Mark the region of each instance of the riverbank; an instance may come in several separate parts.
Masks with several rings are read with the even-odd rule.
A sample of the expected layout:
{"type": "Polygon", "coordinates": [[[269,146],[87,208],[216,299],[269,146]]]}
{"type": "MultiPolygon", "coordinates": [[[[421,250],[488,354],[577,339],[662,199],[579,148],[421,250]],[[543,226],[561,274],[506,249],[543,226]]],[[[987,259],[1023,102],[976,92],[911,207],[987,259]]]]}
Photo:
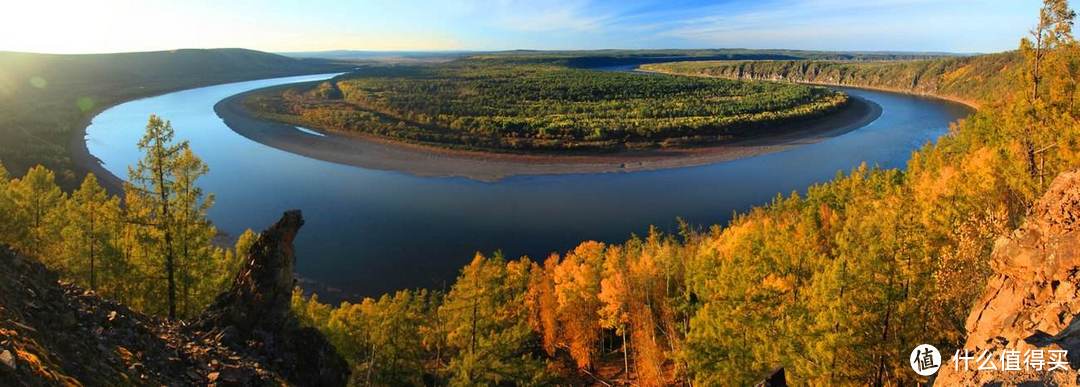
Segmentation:
{"type": "Polygon", "coordinates": [[[233,131],[253,141],[285,151],[320,160],[372,169],[400,171],[419,176],[462,177],[483,181],[496,181],[510,176],[621,172],[629,172],[695,166],[727,161],[780,151],[825,140],[869,124],[881,115],[881,106],[858,97],[851,97],[849,104],[834,114],[774,129],[772,134],[708,146],[681,148],[662,148],[606,153],[574,154],[516,154],[459,150],[399,142],[369,135],[339,132],[324,132],[318,135],[299,130],[293,125],[261,120],[245,110],[241,100],[258,89],[226,98],[215,105],[215,111],[233,131]]]}
{"type": "MultiPolygon", "coordinates": [[[[105,110],[116,105],[110,105],[97,108],[80,121],[72,136],[70,136],[68,147],[72,163],[77,167],[82,169],[85,173],[93,173],[97,179],[99,184],[104,188],[109,195],[123,195],[123,180],[106,169],[102,161],[90,153],[87,143],[87,130],[93,119],[105,110]]],[[[130,101],[119,101],[117,105],[124,103],[130,101]]]]}
{"type": "MultiPolygon", "coordinates": [[[[135,94],[131,96],[95,106],[79,120],[68,139],[67,149],[71,162],[78,170],[74,171],[79,175],[73,187],[64,187],[73,189],[78,187],[78,182],[82,182],[82,176],[86,173],[93,173],[102,187],[111,195],[122,195],[124,180],[106,169],[102,161],[90,153],[87,142],[87,130],[94,118],[110,108],[132,101],[154,97],[184,90],[236,82],[252,81],[266,78],[269,74],[254,74],[231,79],[196,82],[178,87],[166,87],[135,94]]],[[[278,73],[273,73],[270,77],[296,76],[309,75],[324,73],[323,68],[318,71],[306,71],[278,73]]]]}

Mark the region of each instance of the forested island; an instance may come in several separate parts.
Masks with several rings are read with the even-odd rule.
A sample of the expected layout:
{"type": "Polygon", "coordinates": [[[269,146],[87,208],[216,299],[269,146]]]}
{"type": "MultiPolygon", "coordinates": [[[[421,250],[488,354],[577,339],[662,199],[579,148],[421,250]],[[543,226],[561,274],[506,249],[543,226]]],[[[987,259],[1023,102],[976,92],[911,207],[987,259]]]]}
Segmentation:
{"type": "Polygon", "coordinates": [[[276,89],[250,95],[243,102],[249,111],[260,117],[316,129],[370,135],[426,145],[489,151],[603,151],[716,143],[775,133],[780,127],[837,112],[850,104],[846,94],[818,87],[771,82],[752,82],[585,70],[554,64],[536,63],[528,58],[488,59],[481,57],[435,66],[369,67],[316,85],[276,89]]]}

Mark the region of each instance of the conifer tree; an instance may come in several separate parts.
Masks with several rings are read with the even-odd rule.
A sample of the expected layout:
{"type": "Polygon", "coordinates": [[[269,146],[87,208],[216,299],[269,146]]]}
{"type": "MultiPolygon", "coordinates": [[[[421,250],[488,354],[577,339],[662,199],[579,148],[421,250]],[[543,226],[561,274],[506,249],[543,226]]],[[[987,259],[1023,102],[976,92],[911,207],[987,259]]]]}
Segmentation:
{"type": "Polygon", "coordinates": [[[191,279],[189,269],[201,269],[208,258],[208,241],[215,233],[204,217],[210,202],[204,199],[202,192],[193,183],[208,171],[206,167],[190,150],[187,141],[174,142],[174,131],[170,123],[156,116],[151,116],[146,127],[146,132],[137,147],[145,154],[135,167],[129,168],[129,183],[125,186],[129,209],[129,220],[142,228],[140,232],[144,239],[152,242],[155,247],[152,255],[160,256],[166,282],[167,313],[170,319],[177,319],[178,296],[182,297],[184,312],[190,312],[190,293],[191,279]],[[178,285],[182,285],[185,289],[178,289],[178,285]]]}
{"type": "Polygon", "coordinates": [[[46,251],[58,232],[58,223],[54,217],[65,198],[64,194],[56,184],[54,173],[43,166],[38,165],[30,169],[25,176],[11,183],[11,194],[15,206],[14,217],[17,228],[21,230],[15,239],[15,246],[31,256],[43,259],[50,263],[55,264],[52,258],[43,255],[46,251]]]}
{"type": "Polygon", "coordinates": [[[16,207],[12,195],[10,176],[4,165],[0,162],[0,243],[9,244],[13,244],[18,238],[20,231],[16,216],[16,207]]]}
{"type": "Polygon", "coordinates": [[[65,209],[65,225],[63,229],[63,261],[73,276],[86,283],[90,289],[97,290],[103,261],[112,261],[116,254],[113,239],[119,224],[120,214],[119,200],[108,195],[104,188],[99,185],[94,174],[87,174],[79,189],[72,193],[65,209]]]}
{"type": "Polygon", "coordinates": [[[554,274],[555,292],[558,303],[558,314],[560,323],[564,333],[563,337],[571,355],[576,362],[579,368],[590,368],[593,364],[599,348],[601,329],[599,312],[601,305],[598,296],[600,292],[600,277],[602,269],[605,245],[598,242],[585,242],[566,255],[557,267],[554,274]]]}
{"type": "Polygon", "coordinates": [[[462,386],[510,383],[515,384],[534,384],[543,378],[543,362],[534,358],[528,345],[534,339],[528,323],[524,300],[530,264],[526,259],[506,263],[499,253],[489,259],[478,253],[471,263],[465,267],[438,310],[439,318],[446,328],[446,343],[452,354],[448,366],[452,385],[462,386]]]}

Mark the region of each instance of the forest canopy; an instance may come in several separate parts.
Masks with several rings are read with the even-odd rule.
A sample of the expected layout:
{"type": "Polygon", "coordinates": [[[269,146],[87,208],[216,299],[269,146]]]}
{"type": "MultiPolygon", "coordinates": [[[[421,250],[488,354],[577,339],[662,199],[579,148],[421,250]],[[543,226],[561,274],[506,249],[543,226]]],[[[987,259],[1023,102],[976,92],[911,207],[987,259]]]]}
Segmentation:
{"type": "Polygon", "coordinates": [[[472,149],[497,150],[603,150],[716,142],[756,135],[782,124],[828,114],[847,105],[847,95],[823,88],[770,82],[751,82],[584,70],[557,65],[473,59],[443,65],[371,67],[324,83],[256,93],[244,101],[245,107],[262,117],[318,129],[375,135],[403,141],[472,149]]]}

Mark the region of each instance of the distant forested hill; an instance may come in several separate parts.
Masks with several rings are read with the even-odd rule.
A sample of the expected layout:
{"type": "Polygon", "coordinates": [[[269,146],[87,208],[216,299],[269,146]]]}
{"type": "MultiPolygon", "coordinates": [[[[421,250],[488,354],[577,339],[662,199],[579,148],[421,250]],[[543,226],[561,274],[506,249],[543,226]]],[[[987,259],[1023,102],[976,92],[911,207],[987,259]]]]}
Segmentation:
{"type": "Polygon", "coordinates": [[[763,59],[812,60],[902,60],[927,59],[952,56],[957,54],[929,52],[851,51],[825,51],[766,49],[739,49],[635,49],[563,50],[557,51],[535,50],[479,51],[373,51],[341,50],[281,53],[287,56],[301,58],[318,58],[353,61],[398,61],[447,60],[464,58],[513,61],[559,62],[577,67],[589,67],[666,62],[676,58],[683,60],[759,60],[763,59]]]}
{"type": "Polygon", "coordinates": [[[556,63],[574,67],[588,68],[609,66],[636,65],[676,61],[738,61],[761,60],[809,60],[870,61],[931,59],[956,56],[954,54],[927,52],[898,52],[876,51],[859,52],[791,50],[775,49],[651,49],[649,50],[591,50],[545,51],[521,50],[479,53],[470,57],[477,60],[544,63],[556,63]]]}
{"type": "Polygon", "coordinates": [[[997,54],[963,57],[947,57],[931,59],[904,61],[834,61],[796,60],[675,62],[643,65],[645,70],[676,74],[708,76],[737,79],[760,79],[877,88],[912,93],[939,96],[975,104],[986,100],[1007,86],[1009,70],[1017,68],[1021,58],[1015,51],[997,54]]]}
{"type": "Polygon", "coordinates": [[[64,55],[0,52],[0,160],[17,176],[34,164],[43,164],[58,171],[62,182],[71,187],[83,174],[71,159],[69,148],[73,133],[100,109],[127,100],[175,90],[219,83],[279,76],[339,71],[350,67],[323,60],[299,59],[245,49],[219,49],[108,54],[64,55]]]}

